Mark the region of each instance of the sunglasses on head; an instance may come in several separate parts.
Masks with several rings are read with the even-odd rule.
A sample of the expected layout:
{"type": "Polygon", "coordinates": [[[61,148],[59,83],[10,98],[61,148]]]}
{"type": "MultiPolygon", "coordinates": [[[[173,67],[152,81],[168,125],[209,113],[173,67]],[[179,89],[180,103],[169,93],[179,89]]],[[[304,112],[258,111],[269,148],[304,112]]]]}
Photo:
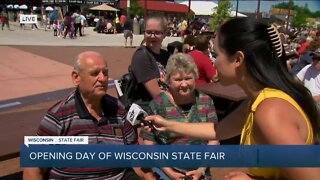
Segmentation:
{"type": "Polygon", "coordinates": [[[151,36],[152,34],[156,36],[159,36],[163,34],[163,32],[161,31],[154,31],[150,30],[146,30],[144,31],[146,35],[151,36]]]}

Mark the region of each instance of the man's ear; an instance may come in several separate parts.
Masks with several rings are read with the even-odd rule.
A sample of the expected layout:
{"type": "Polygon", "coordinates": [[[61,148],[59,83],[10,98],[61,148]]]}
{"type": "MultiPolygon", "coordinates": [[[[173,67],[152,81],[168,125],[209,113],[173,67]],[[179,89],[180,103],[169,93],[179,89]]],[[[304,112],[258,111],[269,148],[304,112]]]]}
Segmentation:
{"type": "Polygon", "coordinates": [[[78,73],[74,71],[73,70],[71,75],[72,77],[72,81],[75,86],[78,87],[80,83],[80,77],[78,73]]]}

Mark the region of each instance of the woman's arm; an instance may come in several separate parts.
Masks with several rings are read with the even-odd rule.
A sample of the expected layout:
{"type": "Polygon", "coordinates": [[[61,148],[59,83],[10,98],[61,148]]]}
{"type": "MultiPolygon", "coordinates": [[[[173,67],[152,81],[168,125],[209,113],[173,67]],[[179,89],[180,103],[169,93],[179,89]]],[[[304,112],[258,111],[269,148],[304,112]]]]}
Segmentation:
{"type": "Polygon", "coordinates": [[[241,130],[243,126],[247,109],[248,101],[244,101],[236,110],[231,113],[219,123],[215,125],[212,123],[186,123],[170,121],[166,120],[160,116],[156,115],[146,117],[146,120],[150,121],[161,131],[168,131],[187,136],[200,139],[207,140],[221,140],[230,138],[235,136],[241,133],[241,130]]]}
{"type": "Polygon", "coordinates": [[[161,92],[161,90],[158,84],[158,80],[156,79],[152,79],[148,81],[143,83],[144,87],[146,88],[150,95],[150,96],[154,98],[154,97],[158,96],[161,92]]]}
{"type": "Polygon", "coordinates": [[[146,50],[140,49],[139,49],[133,54],[132,59],[130,67],[136,79],[137,83],[142,84],[146,89],[151,97],[154,97],[160,94],[161,90],[158,84],[158,80],[159,76],[158,68],[153,61],[149,55],[148,57],[146,50]]]}
{"type": "MultiPolygon", "coordinates": [[[[165,120],[164,118],[158,115],[151,115],[153,116],[148,116],[145,118],[148,122],[149,121],[155,125],[159,131],[167,131],[175,133],[182,135],[205,140],[215,139],[215,134],[214,127],[213,123],[188,123],[172,121],[165,120]],[[201,129],[201,131],[198,130],[201,129]]],[[[143,127],[149,131],[151,129],[145,126],[143,127]]]]}
{"type": "Polygon", "coordinates": [[[217,124],[216,125],[215,129],[217,137],[216,138],[216,139],[221,140],[223,140],[231,138],[236,136],[240,134],[245,122],[247,113],[248,111],[249,104],[249,100],[244,100],[238,107],[224,118],[217,124]]]}

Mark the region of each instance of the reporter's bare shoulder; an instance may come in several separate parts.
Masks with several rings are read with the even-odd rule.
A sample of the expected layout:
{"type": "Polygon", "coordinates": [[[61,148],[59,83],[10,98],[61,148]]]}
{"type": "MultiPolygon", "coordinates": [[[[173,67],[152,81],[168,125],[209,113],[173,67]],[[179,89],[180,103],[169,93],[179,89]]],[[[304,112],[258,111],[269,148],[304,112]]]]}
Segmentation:
{"type": "Polygon", "coordinates": [[[292,105],[287,101],[283,99],[279,98],[269,98],[262,101],[258,106],[254,114],[254,133],[257,137],[257,140],[264,144],[304,144],[307,130],[307,126],[303,118],[302,114],[292,105]]]}

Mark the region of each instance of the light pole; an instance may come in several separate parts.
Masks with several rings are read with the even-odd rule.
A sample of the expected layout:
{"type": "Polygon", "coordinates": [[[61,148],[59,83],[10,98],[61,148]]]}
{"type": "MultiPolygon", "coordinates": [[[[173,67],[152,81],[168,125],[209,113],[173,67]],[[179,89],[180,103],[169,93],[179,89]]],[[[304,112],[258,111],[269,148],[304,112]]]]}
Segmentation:
{"type": "Polygon", "coordinates": [[[187,26],[187,30],[189,28],[189,24],[190,20],[188,19],[190,19],[191,5],[191,0],[189,0],[188,3],[188,13],[187,26]]]}
{"type": "Polygon", "coordinates": [[[258,0],[257,6],[256,19],[259,19],[260,17],[260,0],[258,0]]]}
{"type": "Polygon", "coordinates": [[[130,1],[131,0],[127,0],[127,17],[129,15],[130,1]]]}
{"type": "Polygon", "coordinates": [[[288,35],[288,30],[290,29],[288,29],[290,21],[290,15],[291,11],[290,13],[291,9],[291,5],[290,0],[289,0],[288,5],[288,14],[287,21],[286,32],[288,35]]]}
{"type": "Polygon", "coordinates": [[[148,17],[147,16],[147,0],[144,0],[144,8],[145,6],[144,11],[144,18],[148,17]]]}
{"type": "Polygon", "coordinates": [[[239,0],[237,0],[236,9],[236,18],[238,14],[238,10],[239,0]]]}

